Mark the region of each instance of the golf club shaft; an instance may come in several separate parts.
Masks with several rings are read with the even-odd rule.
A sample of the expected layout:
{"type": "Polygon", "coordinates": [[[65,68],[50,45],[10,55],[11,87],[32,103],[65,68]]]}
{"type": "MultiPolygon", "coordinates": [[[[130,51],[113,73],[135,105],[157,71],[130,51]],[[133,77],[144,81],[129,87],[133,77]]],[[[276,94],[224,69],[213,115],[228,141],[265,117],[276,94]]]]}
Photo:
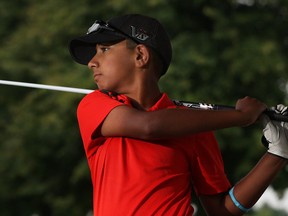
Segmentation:
{"type": "MultiPolygon", "coordinates": [[[[94,91],[94,90],[78,88],[49,85],[31,83],[21,82],[2,80],[0,80],[0,84],[7,85],[25,87],[41,89],[60,91],[67,92],[84,94],[88,94],[94,91]]],[[[180,105],[182,105],[191,108],[197,109],[220,110],[234,109],[236,108],[232,106],[222,105],[210,104],[194,102],[190,102],[178,100],[174,100],[175,104],[180,105]]],[[[275,111],[267,109],[264,113],[269,116],[272,120],[288,122],[288,116],[277,114],[275,111]]]]}

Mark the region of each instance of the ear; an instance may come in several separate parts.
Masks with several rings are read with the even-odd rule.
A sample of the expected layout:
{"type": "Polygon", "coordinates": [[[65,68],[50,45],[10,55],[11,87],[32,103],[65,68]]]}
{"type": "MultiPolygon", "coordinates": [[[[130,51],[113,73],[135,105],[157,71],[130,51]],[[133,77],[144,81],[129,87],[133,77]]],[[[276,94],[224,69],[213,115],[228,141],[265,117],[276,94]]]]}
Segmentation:
{"type": "Polygon", "coordinates": [[[136,53],[136,66],[140,68],[148,67],[147,66],[148,64],[150,59],[150,55],[149,50],[146,46],[142,44],[138,44],[135,49],[136,53]]]}

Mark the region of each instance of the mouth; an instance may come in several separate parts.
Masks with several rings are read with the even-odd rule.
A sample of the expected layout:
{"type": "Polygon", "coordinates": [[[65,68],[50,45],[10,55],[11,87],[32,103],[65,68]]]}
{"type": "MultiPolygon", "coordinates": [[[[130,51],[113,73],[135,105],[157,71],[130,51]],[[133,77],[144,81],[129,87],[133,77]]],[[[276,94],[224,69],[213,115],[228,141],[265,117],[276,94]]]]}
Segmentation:
{"type": "Polygon", "coordinates": [[[95,81],[100,75],[101,77],[101,74],[99,73],[94,73],[93,76],[95,81]]]}

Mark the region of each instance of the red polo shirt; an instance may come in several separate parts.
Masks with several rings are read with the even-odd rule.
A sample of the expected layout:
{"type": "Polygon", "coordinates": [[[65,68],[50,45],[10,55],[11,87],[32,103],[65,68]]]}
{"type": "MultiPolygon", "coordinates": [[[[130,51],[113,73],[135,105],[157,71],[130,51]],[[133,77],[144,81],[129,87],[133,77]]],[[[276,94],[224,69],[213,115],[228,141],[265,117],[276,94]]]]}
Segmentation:
{"type": "MultiPolygon", "coordinates": [[[[157,140],[150,141],[123,137],[108,137],[96,136],[94,132],[98,129],[105,118],[111,110],[118,106],[122,105],[131,106],[128,98],[123,95],[114,95],[110,93],[103,93],[98,90],[84,97],[79,106],[77,112],[80,130],[82,137],[87,158],[90,169],[93,186],[93,207],[95,216],[133,216],[160,215],[178,216],[193,215],[193,209],[191,205],[191,190],[193,186],[198,195],[203,194],[214,194],[223,192],[228,190],[230,186],[224,171],[222,158],[219,150],[218,145],[212,132],[202,133],[181,138],[157,140]]],[[[149,111],[176,107],[165,93],[162,97],[149,111]]]]}

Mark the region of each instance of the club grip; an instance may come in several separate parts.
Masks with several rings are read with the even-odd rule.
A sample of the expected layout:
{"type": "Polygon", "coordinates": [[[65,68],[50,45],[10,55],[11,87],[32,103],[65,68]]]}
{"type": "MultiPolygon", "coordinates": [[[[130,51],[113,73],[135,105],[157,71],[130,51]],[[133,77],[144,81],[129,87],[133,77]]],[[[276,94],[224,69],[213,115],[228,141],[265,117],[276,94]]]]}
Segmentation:
{"type": "Polygon", "coordinates": [[[263,112],[265,113],[263,114],[265,114],[272,120],[277,121],[288,122],[288,117],[287,115],[283,115],[275,112],[276,111],[271,110],[267,110],[263,112]]]}
{"type": "MultiPolygon", "coordinates": [[[[174,102],[176,105],[180,105],[185,106],[191,108],[197,109],[214,110],[226,110],[235,109],[235,107],[233,106],[222,105],[212,104],[202,103],[196,102],[192,102],[184,101],[174,100],[174,102]]],[[[275,112],[275,111],[267,109],[264,113],[265,114],[272,120],[277,121],[288,122],[288,115],[283,115],[275,112]]]]}
{"type": "MultiPolygon", "coordinates": [[[[283,115],[274,111],[275,110],[273,110],[268,109],[264,111],[264,115],[265,113],[271,120],[283,122],[288,122],[288,115],[283,115]]],[[[222,105],[213,105],[213,109],[216,110],[221,110],[234,109],[236,108],[232,106],[222,105]]]]}

